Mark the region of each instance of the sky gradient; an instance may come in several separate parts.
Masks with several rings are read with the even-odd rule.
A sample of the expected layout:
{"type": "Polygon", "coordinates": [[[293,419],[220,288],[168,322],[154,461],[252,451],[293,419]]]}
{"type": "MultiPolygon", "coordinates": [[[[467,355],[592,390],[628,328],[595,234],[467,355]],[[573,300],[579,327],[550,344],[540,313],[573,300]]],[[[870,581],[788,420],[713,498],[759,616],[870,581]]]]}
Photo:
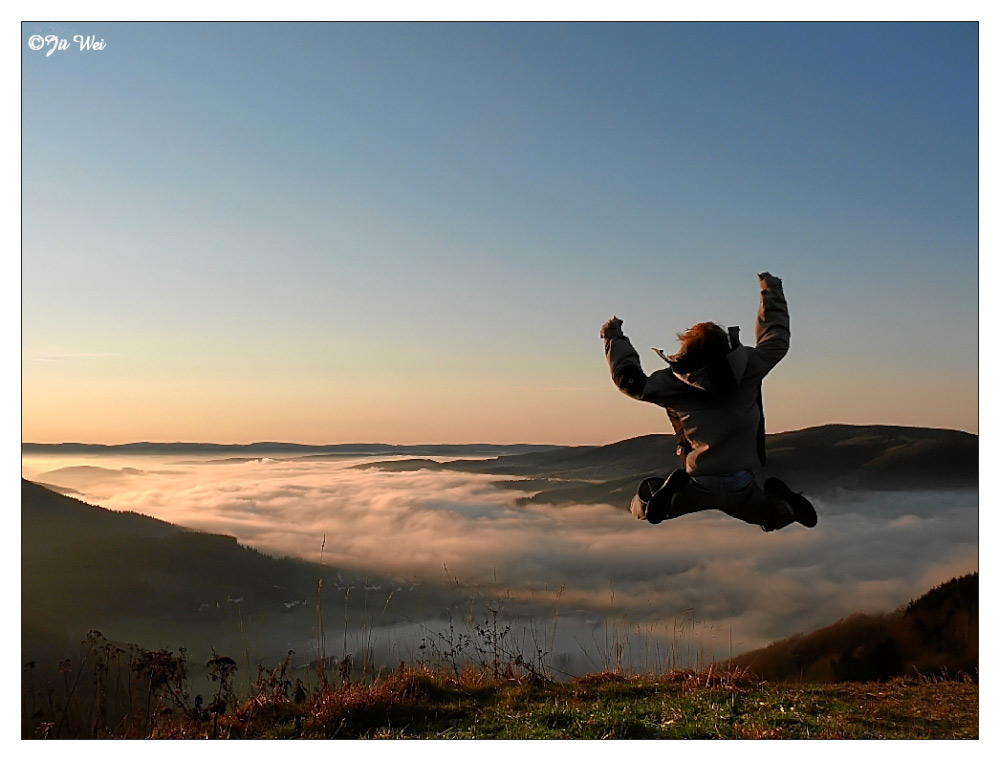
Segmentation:
{"type": "Polygon", "coordinates": [[[597,444],[670,428],[661,410],[626,399],[611,384],[597,331],[612,314],[620,316],[648,371],[661,365],[648,346],[675,347],[675,333],[702,319],[740,326],[749,341],[757,304],[757,271],[782,276],[791,312],[792,350],[763,386],[770,432],[834,422],[933,426],[978,432],[979,34],[977,24],[651,24],[606,25],[22,24],[22,441],[119,443],[130,441],[467,442],[597,444]],[[65,36],[69,50],[30,49],[33,34],[65,36]],[[104,50],[80,51],[71,41],[76,33],[107,41],[104,50]]]}

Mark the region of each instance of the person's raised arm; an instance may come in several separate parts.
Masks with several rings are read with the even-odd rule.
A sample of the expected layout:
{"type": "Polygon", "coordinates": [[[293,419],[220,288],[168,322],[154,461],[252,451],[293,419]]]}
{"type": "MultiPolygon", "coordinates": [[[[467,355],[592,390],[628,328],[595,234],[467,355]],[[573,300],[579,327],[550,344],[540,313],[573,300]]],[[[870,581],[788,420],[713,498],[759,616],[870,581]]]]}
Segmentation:
{"type": "Polygon", "coordinates": [[[772,275],[768,272],[758,274],[761,289],[760,302],[756,326],[756,350],[764,360],[769,369],[778,363],[790,349],[790,328],[789,313],[781,279],[772,275]]]}
{"type": "Polygon", "coordinates": [[[642,370],[639,356],[629,340],[621,331],[622,321],[615,316],[602,326],[600,334],[604,342],[604,348],[613,380],[622,392],[634,398],[639,399],[645,386],[647,378],[642,370]]]}

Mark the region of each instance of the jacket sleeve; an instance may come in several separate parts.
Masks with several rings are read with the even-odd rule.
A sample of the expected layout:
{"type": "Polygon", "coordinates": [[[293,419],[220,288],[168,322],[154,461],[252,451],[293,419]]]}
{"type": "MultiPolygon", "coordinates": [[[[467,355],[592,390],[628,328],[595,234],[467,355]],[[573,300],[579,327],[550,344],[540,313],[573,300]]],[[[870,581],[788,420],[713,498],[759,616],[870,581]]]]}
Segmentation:
{"type": "Polygon", "coordinates": [[[659,370],[647,376],[642,369],[639,356],[630,341],[622,332],[619,325],[610,320],[602,329],[602,338],[613,381],[622,392],[635,399],[661,405],[674,396],[679,383],[669,369],[659,370]]]}
{"type": "Polygon", "coordinates": [[[762,370],[764,375],[777,364],[788,352],[790,344],[790,327],[789,314],[781,279],[767,273],[759,274],[761,290],[760,303],[756,326],[756,343],[755,352],[763,364],[762,370]]]}
{"type": "Polygon", "coordinates": [[[639,356],[629,340],[621,331],[620,321],[611,320],[602,327],[601,333],[604,343],[604,349],[614,383],[624,393],[636,399],[640,399],[648,378],[642,370],[639,356]]]}

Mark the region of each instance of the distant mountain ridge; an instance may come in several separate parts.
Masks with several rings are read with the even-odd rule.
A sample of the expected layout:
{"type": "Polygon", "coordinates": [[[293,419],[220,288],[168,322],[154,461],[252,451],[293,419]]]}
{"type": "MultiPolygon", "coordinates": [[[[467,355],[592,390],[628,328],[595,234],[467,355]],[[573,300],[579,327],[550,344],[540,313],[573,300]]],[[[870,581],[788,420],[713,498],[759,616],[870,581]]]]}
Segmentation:
{"type": "Polygon", "coordinates": [[[74,442],[56,443],[41,443],[23,442],[21,446],[22,454],[209,454],[232,453],[258,454],[373,455],[402,453],[407,454],[456,455],[477,452],[496,454],[538,452],[558,448],[558,445],[476,443],[472,444],[430,444],[402,445],[378,443],[348,443],[321,445],[303,444],[287,442],[258,442],[247,444],[225,444],[206,442],[136,442],[121,444],[99,444],[74,442]]]}
{"type": "MultiPolygon", "coordinates": [[[[597,503],[627,505],[639,480],[650,475],[664,475],[679,466],[673,434],[649,434],[605,445],[574,446],[527,444],[423,444],[419,445],[363,444],[312,445],[276,442],[241,444],[139,442],[119,445],[22,443],[22,454],[232,454],[248,456],[271,455],[296,459],[391,456],[398,459],[363,464],[356,467],[400,471],[428,469],[473,472],[509,477],[496,485],[525,493],[517,502],[546,504],[597,503]]],[[[955,430],[883,425],[832,424],[767,435],[767,475],[778,475],[796,490],[816,495],[838,490],[920,490],[977,488],[978,484],[978,435],[955,430]]]]}
{"type": "Polygon", "coordinates": [[[978,487],[978,435],[955,430],[892,426],[827,425],[769,436],[767,442],[769,468],[776,473],[787,473],[796,480],[797,488],[829,489],[838,488],[885,490],[944,489],[978,487]]]}
{"type": "MultiPolygon", "coordinates": [[[[978,484],[978,435],[952,430],[894,426],[829,425],[767,435],[767,475],[776,475],[787,481],[795,490],[816,494],[838,490],[916,490],[977,488],[978,484]]],[[[388,470],[410,470],[418,468],[465,471],[517,477],[525,480],[497,482],[500,486],[534,493],[519,501],[553,504],[577,502],[606,503],[627,505],[639,480],[650,475],[664,475],[681,465],[676,455],[676,438],[671,434],[650,434],[602,446],[564,447],[548,451],[502,455],[490,460],[459,460],[444,462],[413,460],[362,464],[356,467],[376,467],[388,470]]]]}

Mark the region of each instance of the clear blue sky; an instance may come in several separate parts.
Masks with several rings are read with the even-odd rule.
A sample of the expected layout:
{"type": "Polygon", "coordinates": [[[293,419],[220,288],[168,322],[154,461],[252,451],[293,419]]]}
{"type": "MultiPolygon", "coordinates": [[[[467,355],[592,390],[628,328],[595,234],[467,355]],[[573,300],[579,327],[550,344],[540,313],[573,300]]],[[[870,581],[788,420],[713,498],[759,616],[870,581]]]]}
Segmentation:
{"type": "Polygon", "coordinates": [[[765,384],[769,428],[778,431],[830,422],[888,423],[978,430],[978,26],[974,24],[376,24],[22,24],[22,407],[24,440],[526,441],[600,443],[668,428],[660,410],[625,399],[610,383],[597,334],[602,321],[617,313],[651,370],[660,362],[646,347],[673,347],[675,333],[702,319],[740,325],[752,337],[759,270],[783,277],[792,315],[793,350],[765,384]],[[67,37],[69,50],[30,49],[33,34],[67,37]],[[104,50],[79,51],[74,34],[106,40],[104,50]]]}

